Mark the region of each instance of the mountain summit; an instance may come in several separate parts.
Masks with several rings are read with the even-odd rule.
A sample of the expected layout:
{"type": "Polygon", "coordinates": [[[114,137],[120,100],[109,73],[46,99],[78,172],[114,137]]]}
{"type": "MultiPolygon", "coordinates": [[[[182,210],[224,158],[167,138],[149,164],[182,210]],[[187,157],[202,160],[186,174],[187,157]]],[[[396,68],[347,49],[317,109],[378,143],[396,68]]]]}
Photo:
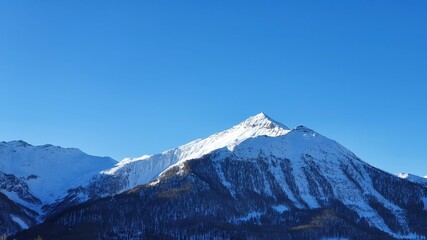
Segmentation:
{"type": "MultiPolygon", "coordinates": [[[[139,184],[146,183],[158,176],[164,171],[176,164],[181,163],[186,160],[198,158],[215,150],[225,147],[231,149],[248,139],[263,136],[275,137],[287,134],[290,131],[288,127],[272,119],[263,113],[259,113],[234,126],[230,129],[214,134],[204,139],[199,139],[186,144],[174,149],[166,151],[160,154],[151,155],[147,155],[137,158],[127,158],[118,163],[115,167],[101,172],[105,175],[114,175],[115,185],[122,186],[122,189],[116,189],[117,193],[129,189],[139,184]],[[118,183],[119,179],[124,179],[123,183],[118,183]]],[[[103,182],[109,177],[102,177],[103,182]]]]}
{"type": "MultiPolygon", "coordinates": [[[[265,114],[265,113],[262,112],[258,114],[251,117],[250,117],[236,126],[234,127],[240,126],[244,126],[249,127],[254,129],[258,128],[259,129],[274,129],[283,131],[284,130],[289,130],[289,128],[281,123],[274,120],[270,117],[265,114]]],[[[283,134],[278,134],[281,135],[283,134]]]]}

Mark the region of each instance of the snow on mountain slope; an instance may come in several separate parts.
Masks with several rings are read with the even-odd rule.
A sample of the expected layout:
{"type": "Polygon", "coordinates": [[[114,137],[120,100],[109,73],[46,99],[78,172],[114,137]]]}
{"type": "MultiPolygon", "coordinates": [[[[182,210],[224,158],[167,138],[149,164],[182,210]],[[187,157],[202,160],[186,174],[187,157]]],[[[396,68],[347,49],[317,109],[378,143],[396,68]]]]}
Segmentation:
{"type": "Polygon", "coordinates": [[[18,224],[21,228],[22,229],[26,229],[30,227],[20,218],[16,216],[12,215],[11,216],[12,220],[18,224]]]}
{"type": "Polygon", "coordinates": [[[113,168],[103,171],[102,174],[125,178],[127,182],[127,186],[122,189],[118,190],[120,192],[131,188],[137,185],[146,183],[153,179],[171,166],[179,162],[200,157],[214,150],[225,147],[232,149],[243,141],[247,139],[265,135],[273,137],[283,135],[289,133],[289,128],[282,124],[273,120],[263,113],[260,113],[244,121],[228,130],[212,135],[204,139],[199,139],[171,150],[159,154],[151,155],[145,155],[139,158],[128,158],[121,161],[113,168]]]}
{"type": "MultiPolygon", "coordinates": [[[[133,188],[119,195],[88,202],[63,213],[58,219],[45,225],[46,230],[58,226],[79,231],[79,227],[95,221],[104,227],[100,234],[107,236],[133,233],[134,238],[143,238],[143,229],[139,226],[155,225],[146,232],[160,231],[161,237],[173,225],[179,226],[179,230],[172,230],[172,236],[187,226],[199,223],[203,217],[209,219],[201,224],[212,223],[216,226],[234,226],[241,231],[246,224],[254,224],[256,229],[266,224],[269,233],[272,229],[281,229],[286,233],[288,228],[300,224],[301,230],[310,228],[298,213],[311,213],[326,209],[336,213],[342,221],[337,225],[333,224],[318,231],[329,232],[333,237],[336,228],[345,228],[343,232],[347,234],[345,222],[362,230],[381,237],[373,239],[424,239],[427,223],[424,211],[427,205],[427,189],[370,166],[341,145],[304,126],[299,126],[292,130],[270,119],[263,114],[259,114],[228,130],[160,154],[122,161],[113,168],[102,172],[93,179],[89,185],[74,192],[77,196],[86,194],[86,198],[112,195],[133,188]],[[127,215],[126,224],[121,217],[127,215]],[[287,220],[290,225],[280,225],[287,220]]],[[[67,204],[75,202],[76,196],[69,196],[67,204]]],[[[329,225],[329,219],[314,226],[329,225]]],[[[61,207],[52,211],[61,212],[61,207]]]]}
{"type": "MultiPolygon", "coordinates": [[[[292,130],[261,113],[248,119],[228,130],[213,135],[207,138],[197,140],[160,154],[148,155],[133,159],[124,159],[113,168],[102,172],[91,183],[99,189],[98,195],[104,195],[115,194],[149,182],[155,179],[150,185],[154,186],[161,180],[156,178],[175,166],[179,166],[180,172],[185,173],[184,166],[188,160],[200,158],[209,153],[219,156],[215,159],[233,158],[244,161],[249,161],[263,157],[267,158],[271,163],[268,168],[269,172],[278,182],[282,182],[281,187],[292,203],[289,207],[306,208],[310,209],[322,207],[328,201],[332,199],[339,199],[362,219],[367,219],[369,224],[395,237],[413,237],[409,234],[403,235],[397,233],[392,230],[372,205],[372,201],[380,203],[386,210],[396,216],[397,224],[406,231],[408,223],[405,217],[405,210],[387,199],[375,189],[373,181],[370,175],[375,169],[359,159],[351,152],[336,142],[327,138],[308,128],[300,126],[292,130]],[[292,185],[285,184],[287,176],[273,163],[276,159],[290,159],[293,179],[299,179],[292,185]],[[118,187],[111,191],[115,187],[111,187],[107,190],[98,187],[104,185],[118,187]],[[311,176],[306,176],[312,170],[311,176]],[[313,190],[314,184],[317,190],[313,190]]],[[[217,173],[223,184],[229,191],[232,196],[236,196],[241,189],[236,188],[236,183],[230,182],[229,178],[220,163],[215,163],[217,173]]],[[[264,185],[260,190],[266,196],[275,197],[270,182],[265,180],[264,185]]],[[[266,175],[262,179],[269,179],[266,175]]],[[[256,168],[261,169],[261,165],[256,168]]],[[[260,174],[264,174],[261,170],[260,174]]]]}
{"type": "Polygon", "coordinates": [[[260,170],[259,159],[264,159],[267,163],[267,172],[260,171],[261,178],[264,183],[261,194],[268,196],[276,197],[272,191],[273,187],[268,179],[271,175],[280,183],[283,190],[292,203],[289,207],[306,208],[312,209],[322,207],[329,201],[333,199],[338,199],[345,205],[358,214],[360,218],[366,219],[371,226],[378,228],[396,238],[415,238],[411,233],[404,234],[393,231],[373,206],[371,201],[376,201],[395,216],[398,223],[403,231],[409,231],[405,210],[385,197],[375,188],[370,172],[377,170],[358,158],[351,152],[335,141],[329,139],[306,127],[299,126],[285,135],[274,137],[258,137],[246,140],[232,149],[225,148],[212,152],[215,156],[217,173],[223,180],[223,184],[233,196],[242,191],[237,185],[230,181],[222,166],[224,159],[234,159],[238,161],[252,161],[260,170]],[[298,191],[291,191],[293,186],[287,184],[282,172],[276,167],[280,159],[289,161],[292,177],[297,180],[293,183],[298,191]]]}
{"type": "Polygon", "coordinates": [[[427,187],[427,176],[423,177],[422,177],[407,173],[399,173],[397,176],[403,179],[405,179],[411,182],[421,185],[425,187],[427,187]]]}
{"type": "MultiPolygon", "coordinates": [[[[185,167],[188,161],[210,155],[212,160],[213,168],[222,184],[234,198],[249,190],[271,198],[277,198],[277,194],[274,190],[278,185],[290,202],[276,203],[283,208],[314,209],[325,207],[332,201],[339,201],[358,215],[360,221],[366,221],[369,225],[397,238],[414,238],[409,227],[405,208],[405,201],[421,202],[422,198],[400,201],[390,199],[377,183],[374,174],[395,181],[401,181],[400,179],[387,173],[382,172],[359,159],[351,152],[336,142],[321,135],[314,131],[303,126],[298,127],[292,130],[261,113],[246,120],[230,129],[159,154],[124,159],[111,169],[105,170],[96,175],[85,185],[64,198],[62,206],[67,206],[90,199],[116,194],[151,181],[150,185],[154,187],[162,180],[162,174],[178,166],[178,174],[185,174],[185,167]],[[241,170],[223,166],[226,160],[247,162],[256,180],[251,179],[252,184],[245,185],[242,189],[242,183],[233,179],[235,172],[241,170]],[[392,220],[384,218],[384,214],[390,214],[396,217],[392,220]],[[379,213],[377,204],[383,206],[379,213]],[[286,168],[282,168],[284,163],[290,164],[286,168]],[[229,169],[235,169],[231,174],[229,169]]],[[[52,213],[61,211],[61,206],[53,206],[52,213]]]]}
{"type": "Polygon", "coordinates": [[[16,202],[34,209],[36,206],[53,202],[75,182],[83,181],[81,179],[89,179],[100,171],[114,166],[117,162],[111,158],[90,156],[75,148],[63,148],[51,145],[33,146],[23,141],[12,141],[10,142],[0,142],[0,177],[3,183],[8,183],[1,187],[0,191],[16,202]]]}
{"type": "Polygon", "coordinates": [[[12,234],[18,231],[24,229],[29,227],[27,226],[33,225],[37,223],[36,219],[38,214],[29,209],[22,206],[9,199],[8,197],[0,192],[0,234],[12,234]]]}

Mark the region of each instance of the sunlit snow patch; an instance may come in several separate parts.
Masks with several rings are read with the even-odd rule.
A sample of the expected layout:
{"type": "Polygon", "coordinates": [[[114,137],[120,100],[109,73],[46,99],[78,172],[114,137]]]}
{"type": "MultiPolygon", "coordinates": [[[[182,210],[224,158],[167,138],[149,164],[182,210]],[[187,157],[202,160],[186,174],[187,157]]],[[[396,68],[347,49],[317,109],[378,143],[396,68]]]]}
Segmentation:
{"type": "Polygon", "coordinates": [[[276,212],[281,213],[288,211],[289,211],[289,208],[287,206],[283,205],[277,205],[272,207],[276,212]]]}
{"type": "Polygon", "coordinates": [[[16,216],[12,215],[11,216],[12,220],[18,224],[21,228],[22,229],[26,229],[30,227],[20,218],[16,216]]]}

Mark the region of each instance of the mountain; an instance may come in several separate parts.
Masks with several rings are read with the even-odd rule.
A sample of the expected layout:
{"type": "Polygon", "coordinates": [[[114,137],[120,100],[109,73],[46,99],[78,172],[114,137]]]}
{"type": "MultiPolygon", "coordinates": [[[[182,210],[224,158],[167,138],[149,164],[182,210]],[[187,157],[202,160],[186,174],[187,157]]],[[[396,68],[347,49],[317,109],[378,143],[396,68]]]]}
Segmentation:
{"type": "Polygon", "coordinates": [[[403,179],[405,179],[416,184],[418,184],[422,186],[427,187],[427,176],[423,177],[422,177],[407,173],[399,173],[397,176],[403,179]]]}
{"type": "Polygon", "coordinates": [[[9,233],[19,229],[10,219],[22,219],[20,226],[30,226],[42,220],[44,216],[43,208],[48,205],[53,203],[67,194],[67,189],[86,181],[102,170],[113,167],[117,162],[111,158],[90,156],[75,148],[63,148],[51,145],[35,146],[29,144],[23,141],[13,141],[9,142],[0,142],[0,193],[2,193],[0,200],[0,204],[4,204],[6,209],[19,209],[22,214],[14,212],[8,213],[3,212],[4,219],[9,219],[9,221],[1,220],[2,225],[13,226],[1,231],[9,233]]]}
{"type": "Polygon", "coordinates": [[[215,134],[204,139],[199,139],[171,150],[166,151],[162,153],[153,155],[146,155],[136,158],[126,158],[119,162],[115,167],[105,170],[98,174],[81,186],[78,186],[74,189],[70,189],[68,196],[64,197],[63,201],[58,204],[52,205],[50,209],[52,213],[61,210],[66,206],[72,205],[102,196],[108,196],[120,193],[141,184],[147,183],[157,177],[164,171],[175,164],[184,162],[189,159],[198,158],[214,150],[226,147],[230,150],[245,140],[259,136],[269,136],[274,137],[286,134],[290,131],[289,128],[282,124],[273,120],[263,113],[260,113],[225,131],[215,134]]]}
{"type": "Polygon", "coordinates": [[[304,126],[299,126],[291,130],[263,114],[258,114],[228,130],[159,154],[132,159],[125,159],[114,167],[100,172],[81,186],[70,190],[69,195],[56,205],[51,207],[49,217],[41,224],[18,233],[15,239],[31,239],[39,235],[47,239],[242,239],[310,239],[333,238],[364,239],[425,239],[427,235],[427,189],[421,186],[378,169],[361,160],[350,151],[338,143],[304,126]]]}

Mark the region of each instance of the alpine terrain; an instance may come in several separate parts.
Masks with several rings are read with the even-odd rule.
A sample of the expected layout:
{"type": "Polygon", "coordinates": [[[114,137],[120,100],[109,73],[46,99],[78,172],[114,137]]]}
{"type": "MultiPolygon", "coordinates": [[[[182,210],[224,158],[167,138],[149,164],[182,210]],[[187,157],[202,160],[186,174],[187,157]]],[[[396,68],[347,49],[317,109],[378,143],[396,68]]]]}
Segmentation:
{"type": "Polygon", "coordinates": [[[418,184],[422,186],[427,187],[427,176],[421,177],[412,174],[406,173],[399,173],[397,176],[403,179],[405,179],[411,182],[418,184]]]}
{"type": "Polygon", "coordinates": [[[16,239],[33,239],[40,235],[46,240],[53,239],[323,239],[427,239],[427,186],[411,178],[389,174],[366,163],[340,144],[304,126],[291,129],[264,114],[260,113],[227,130],[158,154],[125,159],[117,163],[113,159],[89,156],[76,149],[64,149],[50,145],[34,147],[23,142],[0,143],[1,206],[0,229],[16,239]]]}
{"type": "Polygon", "coordinates": [[[51,145],[33,146],[23,141],[12,141],[10,142],[0,142],[0,205],[2,206],[0,216],[0,233],[11,234],[40,222],[45,217],[44,208],[58,199],[67,194],[67,187],[78,185],[95,175],[102,170],[113,166],[118,162],[108,157],[95,157],[86,154],[77,149],[71,148],[63,148],[51,145]]]}

